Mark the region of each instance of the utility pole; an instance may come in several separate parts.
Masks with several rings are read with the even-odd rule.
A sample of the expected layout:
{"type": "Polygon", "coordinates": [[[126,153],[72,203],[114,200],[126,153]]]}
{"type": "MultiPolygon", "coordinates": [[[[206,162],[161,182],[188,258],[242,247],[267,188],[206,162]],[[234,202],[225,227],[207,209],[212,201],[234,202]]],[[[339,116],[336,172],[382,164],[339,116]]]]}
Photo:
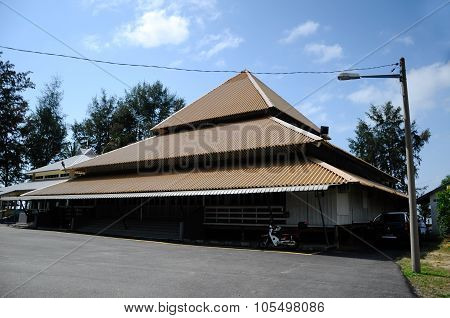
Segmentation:
{"type": "Polygon", "coordinates": [[[366,78],[378,79],[385,78],[392,78],[399,79],[402,86],[403,107],[405,132],[406,157],[408,185],[408,193],[410,221],[410,235],[411,257],[411,264],[413,272],[420,273],[420,254],[418,228],[416,200],[415,177],[414,161],[412,142],[411,127],[409,107],[405,61],[406,60],[402,57],[399,62],[400,70],[400,74],[365,75],[361,75],[357,73],[353,73],[343,72],[338,75],[338,79],[342,81],[350,80],[354,80],[366,78]]]}
{"type": "Polygon", "coordinates": [[[408,194],[409,206],[410,230],[411,263],[413,272],[420,273],[420,250],[419,243],[418,226],[416,200],[415,175],[413,151],[411,133],[411,127],[409,105],[406,73],[405,60],[402,56],[400,59],[400,81],[402,86],[403,106],[405,130],[406,157],[407,161],[408,194]]]}

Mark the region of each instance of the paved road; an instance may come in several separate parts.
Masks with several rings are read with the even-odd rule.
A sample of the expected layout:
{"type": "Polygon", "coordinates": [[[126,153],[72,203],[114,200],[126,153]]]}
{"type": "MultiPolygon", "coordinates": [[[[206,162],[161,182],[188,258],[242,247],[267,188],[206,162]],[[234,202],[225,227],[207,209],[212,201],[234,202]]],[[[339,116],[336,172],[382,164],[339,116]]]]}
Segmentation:
{"type": "Polygon", "coordinates": [[[370,257],[351,257],[347,254],[327,255],[311,255],[183,245],[92,236],[64,233],[17,229],[0,226],[0,297],[4,295],[72,250],[76,250],[6,296],[11,297],[412,297],[409,288],[396,265],[389,261],[370,257]],[[94,238],[82,246],[78,246],[90,238],[94,238]]]}

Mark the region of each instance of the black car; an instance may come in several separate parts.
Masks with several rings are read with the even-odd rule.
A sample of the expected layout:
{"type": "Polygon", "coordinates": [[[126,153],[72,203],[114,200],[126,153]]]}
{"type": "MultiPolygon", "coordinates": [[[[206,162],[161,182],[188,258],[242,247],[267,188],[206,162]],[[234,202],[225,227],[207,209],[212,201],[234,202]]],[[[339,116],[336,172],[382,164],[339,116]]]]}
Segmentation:
{"type": "Polygon", "coordinates": [[[388,213],[383,213],[377,216],[371,223],[376,239],[389,240],[401,240],[401,241],[409,239],[409,218],[408,213],[404,212],[386,212],[388,213]]]}

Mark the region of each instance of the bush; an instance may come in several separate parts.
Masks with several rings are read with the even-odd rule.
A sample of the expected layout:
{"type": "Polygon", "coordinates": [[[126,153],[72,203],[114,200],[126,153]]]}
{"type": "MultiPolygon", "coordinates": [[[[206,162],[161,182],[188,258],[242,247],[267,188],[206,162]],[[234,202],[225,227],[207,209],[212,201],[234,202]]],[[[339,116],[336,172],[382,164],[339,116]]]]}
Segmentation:
{"type": "Polygon", "coordinates": [[[450,189],[446,189],[441,192],[437,193],[437,212],[438,210],[437,220],[440,232],[442,236],[447,236],[450,232],[450,189]]]}

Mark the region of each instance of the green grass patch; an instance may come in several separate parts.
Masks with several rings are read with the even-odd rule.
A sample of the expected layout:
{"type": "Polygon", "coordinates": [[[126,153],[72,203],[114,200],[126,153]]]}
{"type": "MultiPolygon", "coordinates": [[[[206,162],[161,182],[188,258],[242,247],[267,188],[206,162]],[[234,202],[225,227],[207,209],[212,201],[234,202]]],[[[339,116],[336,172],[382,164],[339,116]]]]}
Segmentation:
{"type": "Polygon", "coordinates": [[[410,282],[420,297],[450,297],[450,250],[448,240],[444,240],[441,244],[432,246],[424,246],[421,259],[421,273],[414,273],[411,269],[411,262],[409,257],[402,257],[397,263],[399,264],[404,275],[410,282]]]}

